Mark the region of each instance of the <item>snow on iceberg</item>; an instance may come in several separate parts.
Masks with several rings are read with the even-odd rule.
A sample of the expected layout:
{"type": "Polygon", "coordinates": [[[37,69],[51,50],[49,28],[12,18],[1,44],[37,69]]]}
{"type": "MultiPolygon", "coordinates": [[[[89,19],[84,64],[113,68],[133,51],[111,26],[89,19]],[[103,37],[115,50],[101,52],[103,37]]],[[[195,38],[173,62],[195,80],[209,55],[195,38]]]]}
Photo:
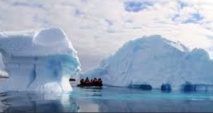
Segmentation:
{"type": "Polygon", "coordinates": [[[201,49],[195,49],[191,51],[186,47],[180,43],[173,42],[166,39],[158,35],[154,35],[145,37],[134,40],[127,43],[121,48],[113,55],[106,59],[102,61],[99,67],[86,73],[83,77],[89,76],[90,77],[98,77],[102,78],[105,85],[120,86],[124,86],[144,84],[150,84],[154,88],[160,88],[161,85],[165,83],[170,83],[174,89],[178,89],[183,84],[186,82],[201,84],[213,84],[213,61],[209,57],[208,53],[201,49]]]}
{"type": "Polygon", "coordinates": [[[9,75],[9,79],[6,80],[0,84],[0,91],[14,90],[17,91],[30,90],[50,92],[54,91],[68,91],[72,90],[72,89],[69,83],[69,78],[74,75],[78,73],[80,69],[80,63],[77,56],[77,53],[73,47],[72,44],[62,30],[58,28],[45,28],[47,29],[42,29],[38,31],[13,32],[4,32],[0,33],[0,53],[1,51],[4,66],[9,75]]]}

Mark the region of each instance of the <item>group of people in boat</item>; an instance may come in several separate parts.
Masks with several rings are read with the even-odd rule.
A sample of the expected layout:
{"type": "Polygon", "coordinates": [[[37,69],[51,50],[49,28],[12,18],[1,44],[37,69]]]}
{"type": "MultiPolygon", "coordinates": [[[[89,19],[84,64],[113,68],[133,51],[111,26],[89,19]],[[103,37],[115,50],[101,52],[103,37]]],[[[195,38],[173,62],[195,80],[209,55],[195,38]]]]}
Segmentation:
{"type": "Polygon", "coordinates": [[[80,80],[80,82],[79,86],[102,86],[102,79],[100,78],[96,79],[98,78],[96,78],[89,80],[89,79],[87,76],[85,80],[83,79],[80,80]]]}

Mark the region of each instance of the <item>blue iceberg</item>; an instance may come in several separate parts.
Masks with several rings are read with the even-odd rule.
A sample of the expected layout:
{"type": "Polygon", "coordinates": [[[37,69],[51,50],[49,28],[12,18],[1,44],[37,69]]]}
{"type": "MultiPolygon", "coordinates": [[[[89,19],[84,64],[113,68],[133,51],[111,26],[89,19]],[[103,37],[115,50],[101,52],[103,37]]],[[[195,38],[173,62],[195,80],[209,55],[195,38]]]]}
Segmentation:
{"type": "Polygon", "coordinates": [[[170,41],[159,35],[150,35],[152,36],[147,36],[130,41],[125,44],[113,55],[105,59],[101,62],[100,66],[86,73],[81,77],[85,77],[87,76],[91,78],[95,77],[98,78],[102,78],[103,84],[107,85],[116,86],[128,87],[130,85],[134,85],[139,86],[142,84],[146,84],[150,85],[154,88],[161,88],[161,85],[166,83],[170,84],[172,89],[176,90],[181,89],[181,85],[187,81],[193,84],[213,84],[213,61],[209,57],[208,53],[205,50],[196,48],[192,50],[189,49],[179,42],[174,42],[170,41]]]}
{"type": "Polygon", "coordinates": [[[72,89],[69,82],[70,77],[78,74],[81,69],[79,59],[78,59],[76,50],[73,48],[72,44],[67,37],[63,31],[59,28],[48,28],[35,31],[13,32],[4,32],[0,33],[0,51],[2,55],[2,61],[4,65],[4,70],[9,74],[9,78],[0,83],[0,91],[37,91],[54,92],[71,91],[72,89]]]}

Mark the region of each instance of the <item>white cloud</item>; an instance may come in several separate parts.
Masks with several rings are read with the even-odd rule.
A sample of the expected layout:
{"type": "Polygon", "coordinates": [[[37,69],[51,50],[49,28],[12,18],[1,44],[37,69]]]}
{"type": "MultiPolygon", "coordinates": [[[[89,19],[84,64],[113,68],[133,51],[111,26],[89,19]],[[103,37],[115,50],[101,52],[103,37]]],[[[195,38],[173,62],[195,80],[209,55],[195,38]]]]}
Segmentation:
{"type": "MultiPolygon", "coordinates": [[[[191,48],[191,49],[197,47],[207,49],[213,57],[212,44],[212,39],[208,37],[213,37],[213,1],[209,0],[170,0],[96,0],[57,0],[53,1],[47,0],[46,1],[42,0],[0,0],[0,31],[11,30],[15,30],[38,29],[42,27],[57,26],[65,30],[65,31],[70,38],[75,48],[77,49],[83,65],[83,69],[88,70],[98,65],[101,59],[108,56],[113,53],[126,42],[133,39],[141,37],[144,35],[160,34],[171,40],[179,41],[191,48]],[[141,6],[140,10],[129,12],[125,10],[125,2],[132,2],[142,3],[146,2],[150,6],[141,6]],[[201,16],[201,19],[197,19],[193,16],[201,16]],[[192,15],[197,14],[199,15],[192,15]]],[[[137,10],[137,5],[132,7],[137,10]]]]}

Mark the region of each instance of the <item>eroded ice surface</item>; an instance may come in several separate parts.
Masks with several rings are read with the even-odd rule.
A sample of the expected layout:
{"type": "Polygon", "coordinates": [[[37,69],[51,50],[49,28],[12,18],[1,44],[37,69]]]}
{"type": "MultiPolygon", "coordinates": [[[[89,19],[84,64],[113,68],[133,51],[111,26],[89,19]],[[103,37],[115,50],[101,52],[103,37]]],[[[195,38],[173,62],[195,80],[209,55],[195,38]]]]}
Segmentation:
{"type": "Polygon", "coordinates": [[[170,83],[174,89],[178,89],[180,86],[186,82],[189,82],[199,84],[213,84],[213,64],[212,59],[211,61],[207,52],[201,49],[194,49],[191,51],[186,47],[180,43],[173,42],[165,39],[158,35],[152,35],[152,36],[140,38],[127,43],[115,53],[115,54],[104,60],[102,62],[99,67],[86,73],[83,77],[88,76],[92,78],[97,77],[103,78],[104,84],[108,85],[117,86],[127,86],[133,84],[149,84],[153,86],[153,88],[159,88],[164,83],[170,83]]]}
{"type": "Polygon", "coordinates": [[[48,29],[43,29],[36,31],[14,32],[6,32],[0,33],[0,51],[2,54],[3,63],[5,70],[9,73],[9,78],[0,84],[1,91],[16,90],[16,91],[29,90],[43,91],[52,92],[71,91],[72,89],[69,83],[69,78],[74,75],[78,73],[80,69],[80,63],[78,59],[76,50],[73,48],[72,44],[67,37],[63,31],[59,28],[46,28],[48,29]]]}

